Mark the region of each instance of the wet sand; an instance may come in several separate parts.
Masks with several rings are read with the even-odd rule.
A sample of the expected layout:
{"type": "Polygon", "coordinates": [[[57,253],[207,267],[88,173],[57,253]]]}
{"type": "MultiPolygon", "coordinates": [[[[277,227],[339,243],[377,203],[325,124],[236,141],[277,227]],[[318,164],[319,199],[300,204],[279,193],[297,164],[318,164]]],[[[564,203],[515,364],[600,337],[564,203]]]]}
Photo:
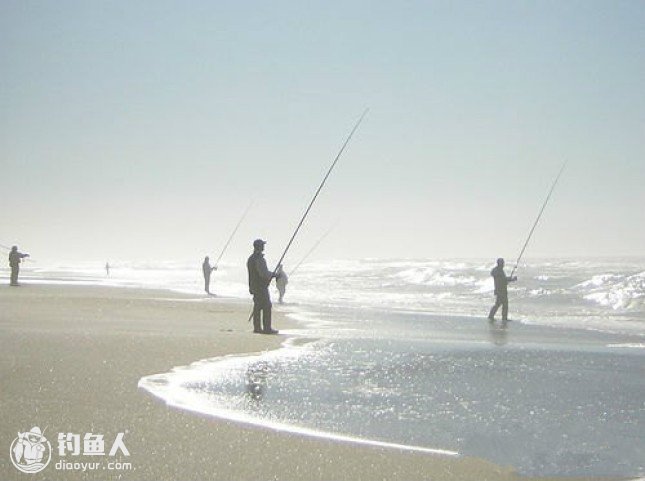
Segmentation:
{"type": "MultiPolygon", "coordinates": [[[[350,444],[283,433],[201,416],[170,408],[136,387],[140,378],[199,360],[229,354],[256,352],[277,348],[285,337],[254,335],[247,321],[251,302],[216,298],[207,300],[163,291],[77,286],[27,285],[18,288],[0,287],[0,379],[2,390],[0,409],[0,480],[29,479],[220,480],[374,480],[379,479],[504,480],[525,479],[514,474],[512,467],[500,467],[484,460],[463,457],[455,458],[350,444]],[[118,459],[132,463],[132,471],[56,471],[55,464],[59,459],[56,437],[58,433],[105,434],[107,452],[118,432],[126,432],[124,440],[131,456],[118,459]],[[52,463],[40,473],[27,475],[17,472],[8,457],[9,447],[17,433],[37,425],[46,431],[52,445],[52,463]]],[[[66,456],[66,461],[108,462],[108,456],[66,456]]],[[[276,313],[274,324],[277,328],[293,326],[293,322],[276,313]]]]}

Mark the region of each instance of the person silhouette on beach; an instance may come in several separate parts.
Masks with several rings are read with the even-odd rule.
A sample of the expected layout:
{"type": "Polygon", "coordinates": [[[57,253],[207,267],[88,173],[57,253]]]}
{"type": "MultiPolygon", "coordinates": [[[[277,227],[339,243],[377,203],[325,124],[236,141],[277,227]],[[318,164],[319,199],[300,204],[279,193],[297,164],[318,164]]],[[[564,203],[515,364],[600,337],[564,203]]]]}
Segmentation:
{"type": "Polygon", "coordinates": [[[29,256],[29,254],[19,252],[18,247],[14,245],[11,249],[9,256],[9,262],[11,269],[10,286],[18,286],[19,267],[22,259],[29,256]]]}
{"type": "Polygon", "coordinates": [[[210,279],[212,271],[217,270],[216,266],[211,267],[208,255],[206,256],[202,265],[202,268],[204,277],[205,285],[204,289],[207,294],[211,295],[210,288],[210,279]]]}
{"type": "Polygon", "coordinates": [[[253,297],[253,316],[254,333],[273,334],[277,334],[278,330],[272,329],[271,322],[271,314],[272,304],[270,299],[269,288],[271,280],[275,275],[269,271],[263,253],[266,242],[261,239],[258,239],[253,242],[254,251],[247,261],[247,265],[249,285],[249,290],[253,297]]]}
{"type": "Polygon", "coordinates": [[[496,267],[492,269],[491,274],[494,280],[494,293],[496,297],[496,301],[494,305],[491,309],[488,318],[490,322],[494,322],[494,317],[499,307],[502,306],[502,322],[508,322],[508,299],[507,286],[509,282],[517,281],[517,276],[507,277],[504,270],[504,258],[498,258],[496,267]]]}
{"type": "Polygon", "coordinates": [[[105,264],[106,276],[109,277],[110,275],[110,267],[109,263],[107,263],[105,264]]]}
{"type": "Polygon", "coordinates": [[[278,290],[279,294],[279,303],[283,305],[283,300],[286,290],[286,286],[288,283],[288,276],[281,265],[277,271],[276,278],[276,286],[278,290]]]}

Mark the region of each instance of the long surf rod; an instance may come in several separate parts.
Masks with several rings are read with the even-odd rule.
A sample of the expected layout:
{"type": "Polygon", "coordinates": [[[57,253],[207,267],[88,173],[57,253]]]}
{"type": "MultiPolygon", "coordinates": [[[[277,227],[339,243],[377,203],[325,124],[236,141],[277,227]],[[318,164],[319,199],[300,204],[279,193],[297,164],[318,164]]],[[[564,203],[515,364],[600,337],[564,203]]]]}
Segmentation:
{"type": "Polygon", "coordinates": [[[216,267],[226,251],[233,238],[253,205],[255,201],[251,201],[242,215],[234,229],[230,235],[214,265],[216,267]]]}
{"type": "Polygon", "coordinates": [[[552,185],[545,200],[533,225],[525,242],[517,259],[514,267],[511,273],[510,277],[513,277],[513,275],[516,270],[530,240],[548,203],[561,175],[563,172],[568,161],[567,159],[562,165],[559,172],[552,185]]]}
{"type": "Polygon", "coordinates": [[[303,257],[297,264],[289,274],[291,277],[299,268],[309,257],[324,240],[331,232],[336,226],[337,222],[331,226],[325,233],[311,248],[303,257]]]}
{"type": "Polygon", "coordinates": [[[351,139],[365,117],[369,110],[370,109],[365,109],[361,116],[354,126],[338,153],[322,181],[315,193],[300,221],[283,252],[272,274],[276,274],[278,268],[281,264],[299,231],[311,209],[331,173],[351,139]]]}
{"type": "MultiPolygon", "coordinates": [[[[290,248],[312,207],[330,175],[356,131],[369,111],[369,108],[366,108],[356,123],[348,136],[339,151],[327,172],[315,193],[292,235],[283,252],[272,273],[272,276],[268,284],[270,284],[271,280],[276,274],[290,248]]],[[[249,319],[249,322],[252,318],[252,312],[249,319]]]]}

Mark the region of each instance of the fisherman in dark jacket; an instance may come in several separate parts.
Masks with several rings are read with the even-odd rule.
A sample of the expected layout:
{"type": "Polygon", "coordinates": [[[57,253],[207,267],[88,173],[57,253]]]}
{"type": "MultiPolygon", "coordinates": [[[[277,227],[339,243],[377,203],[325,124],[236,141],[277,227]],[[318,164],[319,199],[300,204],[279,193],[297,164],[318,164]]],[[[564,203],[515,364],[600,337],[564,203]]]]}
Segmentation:
{"type": "Polygon", "coordinates": [[[494,322],[494,317],[499,307],[502,306],[502,321],[505,322],[508,320],[508,299],[507,286],[509,282],[517,281],[517,276],[507,277],[504,271],[504,258],[497,258],[497,266],[490,272],[494,280],[494,293],[496,297],[496,301],[494,306],[491,309],[488,317],[489,321],[494,322]]]}
{"type": "Polygon", "coordinates": [[[277,271],[276,278],[276,286],[278,290],[279,294],[279,303],[283,305],[283,300],[286,290],[286,286],[288,283],[288,275],[281,266],[277,271]]]}
{"type": "Polygon", "coordinates": [[[217,270],[217,266],[210,266],[209,256],[206,256],[202,265],[203,274],[205,283],[204,289],[207,294],[211,295],[210,288],[210,282],[211,274],[213,270],[217,270]]]}
{"type": "Polygon", "coordinates": [[[249,290],[253,297],[254,306],[253,309],[253,315],[254,333],[277,334],[277,330],[272,329],[271,324],[271,314],[272,304],[270,299],[269,288],[271,280],[275,276],[269,271],[263,254],[265,241],[258,239],[253,242],[254,251],[247,261],[247,267],[249,279],[249,290]]]}
{"type": "Polygon", "coordinates": [[[9,262],[11,269],[10,286],[18,286],[19,266],[22,258],[29,257],[29,254],[25,254],[18,252],[17,246],[12,246],[11,250],[9,254],[9,262]]]}

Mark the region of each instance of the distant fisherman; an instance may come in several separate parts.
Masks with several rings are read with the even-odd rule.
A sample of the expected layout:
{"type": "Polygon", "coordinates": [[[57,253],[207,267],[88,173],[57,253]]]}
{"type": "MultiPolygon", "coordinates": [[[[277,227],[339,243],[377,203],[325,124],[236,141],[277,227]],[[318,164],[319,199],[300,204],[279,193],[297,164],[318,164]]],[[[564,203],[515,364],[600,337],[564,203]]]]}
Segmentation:
{"type": "Polygon", "coordinates": [[[10,286],[18,286],[19,267],[22,259],[30,255],[25,253],[25,254],[18,252],[17,246],[12,246],[11,250],[9,254],[9,262],[11,269],[10,286]]]}
{"type": "Polygon", "coordinates": [[[494,305],[491,309],[488,317],[489,321],[494,322],[494,317],[499,307],[502,306],[502,321],[508,321],[508,299],[507,286],[509,282],[517,281],[517,276],[511,277],[507,277],[504,271],[504,258],[497,258],[497,266],[490,272],[494,280],[494,293],[496,297],[496,301],[494,305]]]}
{"type": "Polygon", "coordinates": [[[206,256],[202,265],[203,273],[205,282],[205,286],[204,288],[206,293],[210,294],[210,280],[211,274],[213,270],[217,270],[217,267],[211,267],[208,256],[206,256]]]}
{"type": "Polygon", "coordinates": [[[279,294],[279,303],[282,304],[283,300],[286,290],[286,286],[288,283],[288,275],[281,266],[278,270],[276,280],[276,286],[278,290],[279,294]]]}
{"type": "Polygon", "coordinates": [[[269,284],[274,275],[268,270],[266,261],[263,254],[265,241],[258,239],[253,242],[254,251],[247,261],[247,266],[249,281],[249,290],[253,297],[254,306],[252,315],[254,328],[254,333],[277,334],[277,330],[272,329],[271,324],[271,313],[272,305],[269,292],[269,284]]]}
{"type": "Polygon", "coordinates": [[[105,264],[106,276],[109,277],[110,273],[110,267],[109,263],[107,263],[105,264]]]}

